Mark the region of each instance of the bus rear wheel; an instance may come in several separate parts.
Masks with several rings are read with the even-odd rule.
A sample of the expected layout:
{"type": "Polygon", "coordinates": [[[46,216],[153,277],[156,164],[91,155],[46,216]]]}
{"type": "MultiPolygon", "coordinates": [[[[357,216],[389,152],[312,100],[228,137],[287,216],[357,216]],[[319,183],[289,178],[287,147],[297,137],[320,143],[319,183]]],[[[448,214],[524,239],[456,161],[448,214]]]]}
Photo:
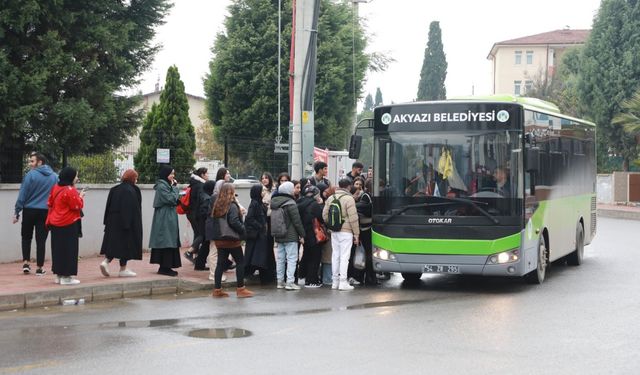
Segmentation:
{"type": "Polygon", "coordinates": [[[548,258],[547,249],[544,238],[540,237],[538,247],[538,257],[537,265],[536,269],[532,271],[525,276],[526,281],[531,284],[542,284],[544,281],[548,264],[548,258]]]}
{"type": "Polygon", "coordinates": [[[410,282],[416,282],[420,280],[422,275],[422,273],[401,273],[402,276],[405,281],[410,282]]]}
{"type": "Polygon", "coordinates": [[[576,248],[574,252],[570,253],[567,257],[567,264],[571,266],[577,266],[581,265],[583,261],[584,251],[584,231],[581,223],[578,223],[576,231],[576,248]]]}

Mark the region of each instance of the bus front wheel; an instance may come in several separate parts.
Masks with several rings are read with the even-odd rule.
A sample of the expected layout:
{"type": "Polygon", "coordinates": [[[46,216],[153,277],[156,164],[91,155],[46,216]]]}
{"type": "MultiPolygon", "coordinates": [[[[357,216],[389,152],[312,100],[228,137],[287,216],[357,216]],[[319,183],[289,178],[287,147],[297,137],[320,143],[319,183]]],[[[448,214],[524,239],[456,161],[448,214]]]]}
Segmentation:
{"type": "Polygon", "coordinates": [[[576,248],[574,252],[570,253],[567,257],[567,264],[571,266],[577,266],[581,265],[583,261],[584,249],[584,231],[581,223],[578,223],[576,231],[576,248]]]}
{"type": "Polygon", "coordinates": [[[402,276],[405,281],[410,282],[416,282],[420,280],[422,275],[422,273],[401,273],[402,276]]]}
{"type": "Polygon", "coordinates": [[[548,264],[548,258],[547,249],[544,238],[541,236],[539,239],[538,250],[537,259],[538,257],[537,265],[536,269],[535,269],[526,275],[525,276],[526,281],[531,284],[542,284],[545,278],[548,264]]]}

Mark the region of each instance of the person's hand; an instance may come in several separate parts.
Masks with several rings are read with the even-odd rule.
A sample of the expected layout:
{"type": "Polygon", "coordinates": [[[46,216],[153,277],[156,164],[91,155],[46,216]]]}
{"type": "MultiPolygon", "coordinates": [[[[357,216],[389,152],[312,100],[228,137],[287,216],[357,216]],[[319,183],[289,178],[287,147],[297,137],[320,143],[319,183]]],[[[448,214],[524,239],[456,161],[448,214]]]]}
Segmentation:
{"type": "Polygon", "coordinates": [[[241,207],[240,210],[241,214],[244,215],[246,214],[247,210],[243,207],[241,207]]]}
{"type": "Polygon", "coordinates": [[[176,186],[178,185],[178,181],[174,178],[172,181],[172,186],[176,186]]]}
{"type": "Polygon", "coordinates": [[[304,245],[304,238],[300,237],[299,240],[300,244],[304,245]]]}
{"type": "Polygon", "coordinates": [[[354,235],[353,238],[353,243],[356,245],[358,245],[360,241],[359,242],[359,237],[358,235],[354,235]]]}
{"type": "Polygon", "coordinates": [[[19,217],[17,215],[13,215],[12,219],[12,223],[15,224],[19,221],[19,217]]]}
{"type": "Polygon", "coordinates": [[[81,198],[85,198],[83,197],[87,194],[86,193],[85,189],[82,189],[79,194],[81,198]]]}

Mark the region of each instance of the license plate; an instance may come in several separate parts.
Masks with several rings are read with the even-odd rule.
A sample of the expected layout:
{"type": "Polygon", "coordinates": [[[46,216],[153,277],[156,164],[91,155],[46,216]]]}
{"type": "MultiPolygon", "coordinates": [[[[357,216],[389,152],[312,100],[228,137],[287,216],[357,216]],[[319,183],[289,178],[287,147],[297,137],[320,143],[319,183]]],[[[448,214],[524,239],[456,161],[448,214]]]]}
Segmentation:
{"type": "Polygon", "coordinates": [[[459,274],[460,272],[460,268],[459,266],[451,265],[425,265],[423,269],[424,273],[436,273],[455,274],[459,274]]]}

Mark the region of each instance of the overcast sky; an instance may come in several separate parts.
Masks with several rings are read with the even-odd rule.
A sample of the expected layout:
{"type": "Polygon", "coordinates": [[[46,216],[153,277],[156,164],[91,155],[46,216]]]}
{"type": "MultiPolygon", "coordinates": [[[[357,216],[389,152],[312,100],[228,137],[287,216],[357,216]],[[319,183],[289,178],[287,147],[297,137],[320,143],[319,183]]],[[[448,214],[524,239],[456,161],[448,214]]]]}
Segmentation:
{"type": "MultiPolygon", "coordinates": [[[[368,73],[363,98],[368,93],[374,95],[377,87],[381,89],[385,103],[411,101],[415,97],[428,36],[429,24],[434,20],[440,22],[443,44],[448,64],[446,83],[448,96],[471,95],[473,86],[476,95],[490,93],[490,63],[486,58],[493,44],[497,42],[569,27],[573,29],[589,29],[601,0],[454,0],[444,1],[422,0],[371,0],[359,5],[360,13],[371,40],[367,51],[384,53],[397,60],[383,73],[368,73]]],[[[157,54],[154,65],[143,77],[139,90],[145,93],[153,90],[159,76],[162,86],[169,65],[177,65],[188,94],[204,96],[202,80],[208,69],[208,64],[212,56],[210,52],[216,33],[223,30],[223,23],[230,0],[174,0],[174,6],[164,25],[158,29],[156,39],[164,48],[157,54]]]]}

